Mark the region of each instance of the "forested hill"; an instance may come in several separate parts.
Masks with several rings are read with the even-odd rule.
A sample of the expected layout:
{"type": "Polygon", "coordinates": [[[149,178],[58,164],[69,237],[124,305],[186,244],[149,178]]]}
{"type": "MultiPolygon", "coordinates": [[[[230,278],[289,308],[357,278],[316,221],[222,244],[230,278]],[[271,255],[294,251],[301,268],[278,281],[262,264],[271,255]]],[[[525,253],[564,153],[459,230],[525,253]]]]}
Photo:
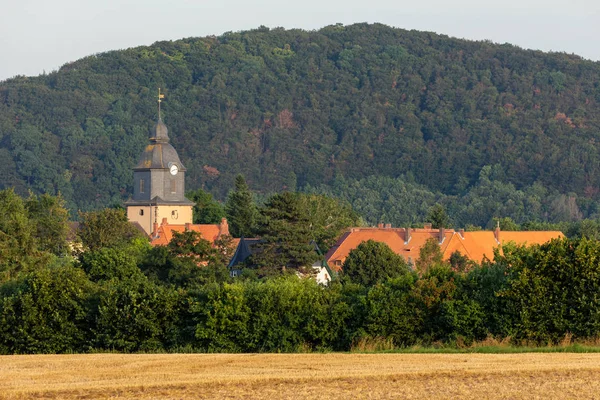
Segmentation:
{"type": "Polygon", "coordinates": [[[222,199],[238,173],[244,174],[252,188],[260,193],[299,188],[333,193],[350,200],[370,221],[380,219],[397,224],[418,218],[436,200],[446,204],[455,222],[485,224],[494,216],[513,216],[517,221],[571,219],[594,215],[600,195],[600,63],[583,60],[577,56],[524,50],[513,46],[460,40],[437,34],[395,29],[382,25],[357,24],[350,26],[332,25],[315,32],[265,28],[215,37],[193,38],[94,55],[63,66],[59,71],[33,78],[17,77],[0,83],[0,187],[16,186],[18,192],[61,192],[72,209],[88,210],[123,201],[132,191],[132,169],[147,142],[148,130],[156,119],[156,93],[159,86],[166,95],[162,111],[173,143],[187,169],[187,189],[203,187],[222,199]]]}

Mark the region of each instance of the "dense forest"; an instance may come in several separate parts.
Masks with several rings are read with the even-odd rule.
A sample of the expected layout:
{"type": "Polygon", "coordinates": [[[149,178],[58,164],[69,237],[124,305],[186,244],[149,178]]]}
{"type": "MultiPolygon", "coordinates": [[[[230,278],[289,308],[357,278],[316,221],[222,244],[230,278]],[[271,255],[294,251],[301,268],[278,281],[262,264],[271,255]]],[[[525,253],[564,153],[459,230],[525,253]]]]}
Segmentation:
{"type": "Polygon", "coordinates": [[[60,192],[72,214],[120,203],[132,193],[132,169],[147,141],[148,130],[156,119],[156,93],[159,86],[166,95],[162,111],[173,143],[187,169],[187,189],[203,188],[223,201],[237,174],[244,174],[251,188],[263,196],[286,189],[328,194],[347,200],[369,223],[388,222],[398,225],[422,221],[433,204],[442,203],[454,224],[489,226],[495,217],[510,217],[518,223],[571,221],[597,217],[600,192],[600,64],[572,55],[523,50],[515,46],[460,40],[437,34],[397,29],[378,24],[337,25],[311,31],[260,28],[216,37],[191,38],[93,55],[63,66],[59,71],[36,77],[19,76],[0,83],[0,188],[14,187],[20,195],[60,192]]]}

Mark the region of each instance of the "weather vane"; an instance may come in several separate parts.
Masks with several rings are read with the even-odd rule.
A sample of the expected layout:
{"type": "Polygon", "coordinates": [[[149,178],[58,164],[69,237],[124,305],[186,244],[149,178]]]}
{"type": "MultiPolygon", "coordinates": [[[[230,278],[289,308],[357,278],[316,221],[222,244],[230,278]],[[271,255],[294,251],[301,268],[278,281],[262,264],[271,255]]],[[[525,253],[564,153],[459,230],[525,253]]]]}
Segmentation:
{"type": "Polygon", "coordinates": [[[160,89],[159,87],[158,90],[158,116],[160,120],[161,118],[161,104],[163,97],[164,99],[164,94],[161,94],[160,89]]]}

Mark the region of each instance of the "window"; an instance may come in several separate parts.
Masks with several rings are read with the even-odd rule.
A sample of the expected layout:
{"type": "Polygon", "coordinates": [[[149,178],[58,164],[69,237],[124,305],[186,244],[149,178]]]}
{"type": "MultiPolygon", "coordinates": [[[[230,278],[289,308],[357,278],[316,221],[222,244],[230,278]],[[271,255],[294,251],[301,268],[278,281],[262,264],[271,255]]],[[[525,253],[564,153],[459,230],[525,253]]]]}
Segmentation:
{"type": "Polygon", "coordinates": [[[176,181],[177,180],[171,180],[171,193],[176,193],[176,187],[177,189],[176,181]]]}
{"type": "Polygon", "coordinates": [[[144,193],[145,187],[145,183],[144,179],[140,179],[139,186],[139,191],[140,193],[144,193]]]}
{"type": "Polygon", "coordinates": [[[142,209],[139,210],[139,215],[142,216],[144,215],[144,210],[142,209]]]}

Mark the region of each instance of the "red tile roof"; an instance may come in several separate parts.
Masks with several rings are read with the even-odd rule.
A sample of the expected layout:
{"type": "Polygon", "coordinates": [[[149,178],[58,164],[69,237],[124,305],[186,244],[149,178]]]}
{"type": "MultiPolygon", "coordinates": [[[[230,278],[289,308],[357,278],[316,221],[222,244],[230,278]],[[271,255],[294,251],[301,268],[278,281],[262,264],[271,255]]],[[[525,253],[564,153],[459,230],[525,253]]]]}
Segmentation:
{"type": "Polygon", "coordinates": [[[501,244],[512,242],[530,245],[544,243],[554,238],[565,237],[560,231],[531,231],[509,232],[492,231],[458,232],[452,229],[423,229],[387,228],[352,228],[343,234],[336,244],[329,250],[325,256],[327,262],[332,269],[339,271],[348,254],[361,243],[368,240],[373,240],[387,244],[394,252],[403,256],[407,261],[419,259],[419,251],[428,239],[435,238],[440,245],[444,259],[448,259],[453,252],[457,251],[474,261],[481,262],[484,258],[493,259],[493,250],[501,244]],[[498,234],[500,241],[495,238],[498,234]]]}
{"type": "Polygon", "coordinates": [[[173,237],[173,232],[181,233],[187,231],[192,231],[199,232],[202,238],[213,243],[222,236],[229,235],[228,225],[226,219],[223,219],[220,224],[168,224],[164,219],[162,224],[158,227],[157,232],[151,236],[151,246],[167,245],[173,237]]]}

